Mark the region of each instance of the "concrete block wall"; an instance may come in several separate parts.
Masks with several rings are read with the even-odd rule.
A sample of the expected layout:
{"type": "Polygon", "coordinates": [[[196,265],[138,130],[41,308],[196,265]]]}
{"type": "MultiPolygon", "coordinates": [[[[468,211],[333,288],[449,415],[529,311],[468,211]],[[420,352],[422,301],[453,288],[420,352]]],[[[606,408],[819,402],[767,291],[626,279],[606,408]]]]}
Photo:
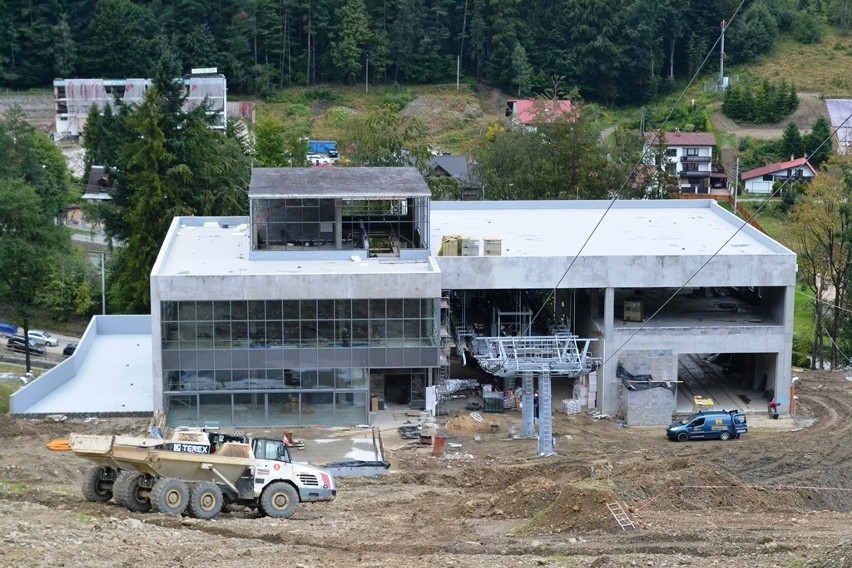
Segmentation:
{"type": "MultiPolygon", "coordinates": [[[[653,426],[670,424],[676,404],[676,396],[674,390],[662,387],[632,391],[624,388],[619,379],[625,420],[628,426],[653,426]]],[[[624,351],[619,354],[619,360],[626,370],[634,375],[651,375],[654,381],[667,380],[676,380],[676,355],[669,349],[654,349],[656,350],[624,351]]]]}
{"type": "Polygon", "coordinates": [[[675,392],[667,388],[658,387],[641,390],[624,390],[625,404],[625,420],[628,426],[668,426],[672,420],[672,412],[675,402],[675,392]]]}

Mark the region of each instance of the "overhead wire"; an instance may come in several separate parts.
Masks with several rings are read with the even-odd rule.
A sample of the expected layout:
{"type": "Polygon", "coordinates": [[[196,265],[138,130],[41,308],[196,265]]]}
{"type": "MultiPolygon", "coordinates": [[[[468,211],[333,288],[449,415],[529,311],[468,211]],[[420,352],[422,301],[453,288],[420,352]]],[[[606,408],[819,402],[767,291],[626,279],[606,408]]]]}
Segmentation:
{"type": "MultiPolygon", "coordinates": [[[[750,224],[748,220],[744,220],[729,238],[725,240],[699,268],[678,288],[666,300],[660,307],[637,328],[634,331],[629,337],[602,362],[605,364],[609,361],[634,337],[657,315],[676,297],[678,293],[686,287],[739,233],[742,229],[750,224]]],[[[851,113],[828,137],[824,139],[814,151],[814,153],[823,147],[826,143],[832,139],[838,130],[852,118],[851,113]]],[[[793,177],[788,177],[770,194],[770,198],[775,196],[782,191],[784,187],[791,183],[793,177]]],[[[763,211],[771,199],[766,199],[758,208],[752,216],[752,218],[757,218],[763,211]]]]}
{"type": "MultiPolygon", "coordinates": [[[[658,140],[664,126],[668,123],[689,89],[697,79],[712,54],[721,40],[724,29],[709,49],[706,55],[688,83],[684,88],[669,110],[665,118],[652,137],[651,144],[645,145],[641,158],[635,164],[614,195],[587,237],[582,244],[559,279],[542,302],[540,307],[530,320],[530,321],[523,335],[529,334],[533,324],[545,308],[580,256],[616,202],[641,166],[645,164],[651,148],[658,140]]],[[[734,21],[746,0],[741,0],[739,4],[726,24],[725,29],[734,21]]]]}
{"type": "MultiPolygon", "coordinates": [[[[671,107],[665,118],[652,137],[651,143],[645,145],[642,156],[625,179],[567,267],[560,278],[542,302],[541,306],[531,319],[524,334],[529,333],[533,324],[556,293],[560,285],[564,280],[622,193],[641,165],[645,164],[651,148],[661,134],[664,127],[669,121],[688,90],[696,80],[722,38],[723,30],[718,37],[686,86],[671,107]]],[[[616,355],[686,287],[740,232],[745,226],[751,223],[745,219],[740,226],[713,253],[694,273],[665,300],[661,306],[642,322],[625,341],[603,360],[602,364],[606,364],[616,355]]],[[[811,153],[817,153],[825,144],[830,142],[840,129],[852,118],[850,113],[811,153]]],[[[789,177],[771,192],[770,198],[775,196],[793,180],[789,177]]],[[[727,28],[735,19],[746,0],[741,0],[725,27],[727,28]]],[[[755,220],[771,200],[766,199],[752,216],[755,220]]],[[[834,338],[829,337],[833,344],[841,351],[834,338]]]]}

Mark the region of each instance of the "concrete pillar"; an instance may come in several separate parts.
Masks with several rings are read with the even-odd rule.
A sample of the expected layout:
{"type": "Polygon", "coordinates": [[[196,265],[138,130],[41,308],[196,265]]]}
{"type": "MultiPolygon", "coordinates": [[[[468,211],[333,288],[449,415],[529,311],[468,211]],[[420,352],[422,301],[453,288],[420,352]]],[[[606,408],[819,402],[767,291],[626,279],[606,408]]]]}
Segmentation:
{"type": "Polygon", "coordinates": [[[524,372],[522,376],[523,380],[522,389],[522,427],[520,437],[525,438],[531,438],[535,437],[534,417],[534,376],[532,372],[524,372]]]}
{"type": "Polygon", "coordinates": [[[784,400],[778,399],[782,404],[781,413],[789,412],[793,403],[792,394],[789,394],[792,381],[792,351],[795,290],[795,286],[786,286],[784,292],[784,316],[783,321],[785,333],[785,340],[782,349],[777,355],[775,362],[775,388],[776,396],[782,396],[784,400]]]}
{"type": "Polygon", "coordinates": [[[342,199],[335,199],[335,212],[334,227],[335,249],[340,251],[343,247],[342,238],[343,238],[342,233],[343,232],[342,225],[342,210],[343,204],[342,199]]]}
{"type": "Polygon", "coordinates": [[[601,371],[598,375],[599,379],[598,390],[598,409],[604,414],[615,414],[619,406],[618,395],[618,387],[616,379],[616,369],[618,361],[618,356],[612,357],[611,353],[613,349],[617,348],[614,343],[614,321],[615,315],[614,288],[605,288],[603,324],[604,346],[602,355],[604,363],[601,371]]]}
{"type": "Polygon", "coordinates": [[[542,370],[539,376],[539,423],[538,456],[546,456],[555,453],[553,440],[552,417],[551,375],[549,370],[542,370]]]}

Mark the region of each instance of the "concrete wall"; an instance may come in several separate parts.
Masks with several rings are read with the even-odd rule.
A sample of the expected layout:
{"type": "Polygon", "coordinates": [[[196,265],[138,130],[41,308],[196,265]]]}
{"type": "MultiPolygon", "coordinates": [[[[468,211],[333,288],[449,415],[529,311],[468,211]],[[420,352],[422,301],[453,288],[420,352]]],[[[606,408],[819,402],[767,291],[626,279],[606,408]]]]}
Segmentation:
{"type": "Polygon", "coordinates": [[[796,259],[794,254],[774,256],[770,259],[765,255],[720,256],[702,255],[687,256],[674,254],[665,256],[627,256],[533,257],[496,256],[492,257],[434,257],[443,275],[443,287],[454,290],[471,289],[552,289],[555,282],[559,282],[559,288],[588,288],[590,284],[602,287],[635,288],[679,288],[687,281],[691,287],[767,286],[794,285],[796,259]],[[572,268],[566,274],[566,268],[569,264],[572,268]]]}
{"type": "MultiPolygon", "coordinates": [[[[627,390],[620,378],[614,378],[621,390],[621,404],[624,411],[625,420],[628,426],[654,426],[670,424],[676,405],[676,395],[674,389],[659,387],[640,390],[627,390]]],[[[668,349],[641,350],[620,351],[616,357],[628,372],[634,375],[651,375],[653,380],[677,380],[677,355],[668,349]]]]}
{"type": "Polygon", "coordinates": [[[673,410],[675,406],[675,392],[667,388],[659,387],[635,391],[624,390],[625,404],[625,420],[628,426],[668,426],[672,421],[673,410]]]}

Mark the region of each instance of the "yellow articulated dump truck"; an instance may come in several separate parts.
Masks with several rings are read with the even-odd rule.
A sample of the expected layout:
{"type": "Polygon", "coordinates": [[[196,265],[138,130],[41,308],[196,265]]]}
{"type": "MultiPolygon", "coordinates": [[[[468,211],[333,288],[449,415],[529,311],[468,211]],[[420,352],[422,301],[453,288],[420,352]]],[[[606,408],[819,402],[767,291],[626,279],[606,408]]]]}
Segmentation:
{"type": "Polygon", "coordinates": [[[107,435],[71,434],[69,441],[70,448],[76,455],[95,463],[85,473],[82,490],[85,499],[94,502],[106,502],[111,499],[135,512],[155,511],[173,515],[185,514],[200,519],[212,519],[229,503],[255,508],[268,517],[290,518],[301,502],[333,501],[337,492],[333,475],[326,470],[292,460],[287,443],[283,440],[264,438],[251,439],[200,430],[177,430],[168,439],[107,435]]]}

